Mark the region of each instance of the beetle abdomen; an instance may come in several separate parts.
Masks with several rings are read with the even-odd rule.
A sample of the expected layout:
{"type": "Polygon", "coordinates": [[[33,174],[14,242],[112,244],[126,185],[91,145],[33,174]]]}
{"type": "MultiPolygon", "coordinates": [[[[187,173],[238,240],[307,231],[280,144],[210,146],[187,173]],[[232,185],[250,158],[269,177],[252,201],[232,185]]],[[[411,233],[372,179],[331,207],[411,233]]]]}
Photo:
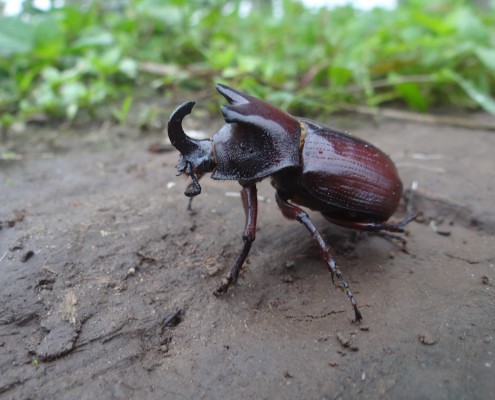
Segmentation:
{"type": "Polygon", "coordinates": [[[349,220],[372,219],[378,221],[385,221],[394,213],[397,208],[402,192],[402,184],[394,164],[388,156],[372,145],[364,141],[306,120],[300,120],[307,126],[307,133],[302,151],[302,183],[310,194],[329,205],[331,209],[349,210],[345,216],[335,211],[338,218],[349,220]]]}

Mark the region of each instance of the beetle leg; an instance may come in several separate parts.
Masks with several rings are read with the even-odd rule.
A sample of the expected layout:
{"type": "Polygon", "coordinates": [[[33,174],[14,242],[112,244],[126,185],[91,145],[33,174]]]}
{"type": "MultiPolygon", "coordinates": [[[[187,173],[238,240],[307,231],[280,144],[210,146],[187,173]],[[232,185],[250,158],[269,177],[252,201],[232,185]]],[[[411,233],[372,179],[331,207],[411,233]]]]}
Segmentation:
{"type": "Polygon", "coordinates": [[[305,211],[300,208],[293,205],[288,202],[278,190],[276,193],[276,201],[284,216],[289,219],[298,221],[306,227],[319,248],[331,274],[332,281],[335,285],[334,277],[336,277],[338,282],[337,282],[336,286],[344,292],[348,296],[355,311],[355,321],[359,321],[363,318],[357,306],[357,303],[350,288],[348,283],[344,279],[340,270],[337,266],[332,254],[334,251],[325,241],[323,237],[305,211]]]}
{"type": "Polygon", "coordinates": [[[257,189],[255,184],[251,184],[243,187],[241,191],[241,196],[246,219],[243,237],[243,246],[229,273],[228,277],[224,278],[221,286],[213,293],[217,295],[227,292],[230,285],[236,283],[241,269],[250,250],[251,246],[255,239],[256,233],[257,209],[258,205],[257,200],[257,189]]]}
{"type": "Polygon", "coordinates": [[[410,254],[409,253],[407,249],[407,240],[402,237],[398,235],[391,234],[387,232],[381,231],[370,233],[378,236],[388,241],[394,245],[400,248],[400,250],[406,254],[410,254]]]}
{"type": "Polygon", "coordinates": [[[341,221],[331,218],[324,214],[323,214],[326,219],[335,224],[343,227],[360,231],[371,232],[384,238],[392,242],[397,240],[402,245],[401,250],[407,254],[409,254],[406,247],[407,243],[406,239],[396,235],[387,232],[394,232],[403,233],[405,226],[417,218],[417,214],[409,217],[398,223],[392,224],[376,222],[363,222],[341,221]]]}
{"type": "Polygon", "coordinates": [[[195,195],[190,195],[186,194],[187,193],[192,194],[190,193],[194,193],[197,189],[199,186],[199,192],[201,192],[201,188],[198,182],[202,177],[205,174],[199,173],[192,173],[191,176],[192,180],[188,185],[185,191],[186,196],[190,198],[189,199],[188,204],[186,209],[189,213],[193,213],[192,206],[192,201],[195,195]]]}
{"type": "Polygon", "coordinates": [[[328,216],[323,213],[324,217],[331,222],[335,224],[346,228],[359,230],[362,231],[366,231],[375,232],[384,231],[402,233],[404,232],[404,227],[411,222],[417,218],[417,215],[413,215],[398,223],[394,224],[383,223],[377,222],[364,222],[342,221],[332,218],[328,216]]]}

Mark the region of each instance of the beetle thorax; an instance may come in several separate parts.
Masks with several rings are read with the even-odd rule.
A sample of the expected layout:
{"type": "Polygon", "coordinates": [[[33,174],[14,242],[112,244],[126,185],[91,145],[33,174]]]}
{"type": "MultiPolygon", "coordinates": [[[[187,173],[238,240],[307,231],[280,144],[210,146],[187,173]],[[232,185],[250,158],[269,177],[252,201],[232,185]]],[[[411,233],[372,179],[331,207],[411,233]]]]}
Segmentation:
{"type": "Polygon", "coordinates": [[[285,168],[299,165],[299,132],[289,134],[274,123],[269,130],[246,124],[230,123],[222,127],[213,137],[215,156],[217,164],[212,176],[213,179],[228,180],[253,181],[260,180],[285,168]]]}

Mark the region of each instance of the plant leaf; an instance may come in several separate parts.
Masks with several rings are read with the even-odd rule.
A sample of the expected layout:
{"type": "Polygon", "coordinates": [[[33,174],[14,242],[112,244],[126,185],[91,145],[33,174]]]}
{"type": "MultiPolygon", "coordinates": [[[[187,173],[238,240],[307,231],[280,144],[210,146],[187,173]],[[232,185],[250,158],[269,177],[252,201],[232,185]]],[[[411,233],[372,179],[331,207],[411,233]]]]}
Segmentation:
{"type": "Polygon", "coordinates": [[[8,56],[30,52],[33,48],[34,44],[34,29],[33,25],[27,24],[17,17],[0,17],[0,55],[8,56]]]}
{"type": "Polygon", "coordinates": [[[469,96],[473,100],[481,107],[486,111],[490,113],[495,115],[495,101],[489,94],[482,90],[478,88],[470,81],[464,78],[459,74],[450,70],[446,70],[448,71],[444,71],[445,76],[451,79],[457,83],[469,96]]]}

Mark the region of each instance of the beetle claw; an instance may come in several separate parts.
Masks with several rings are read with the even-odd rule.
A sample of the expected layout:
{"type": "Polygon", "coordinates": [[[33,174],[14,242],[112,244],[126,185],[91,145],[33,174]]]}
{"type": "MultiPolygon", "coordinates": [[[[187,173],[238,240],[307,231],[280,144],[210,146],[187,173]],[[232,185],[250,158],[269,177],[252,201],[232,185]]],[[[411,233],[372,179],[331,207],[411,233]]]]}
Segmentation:
{"type": "Polygon", "coordinates": [[[333,265],[335,270],[330,269],[332,281],[340,290],[345,293],[350,300],[354,310],[355,314],[355,320],[352,322],[358,322],[363,319],[362,315],[357,306],[357,303],[354,297],[352,292],[349,287],[349,285],[344,279],[340,270],[336,267],[335,262],[333,265]],[[338,277],[338,282],[339,283],[335,284],[334,279],[334,274],[338,277]]]}
{"type": "Polygon", "coordinates": [[[195,213],[195,212],[192,208],[192,201],[193,197],[189,197],[188,204],[186,208],[186,211],[190,213],[188,214],[194,215],[195,213]]]}
{"type": "Polygon", "coordinates": [[[222,285],[213,292],[214,295],[218,297],[219,296],[225,293],[227,293],[229,286],[230,288],[231,280],[228,278],[223,278],[222,281],[222,285]]]}
{"type": "Polygon", "coordinates": [[[356,323],[360,322],[363,318],[361,313],[358,308],[357,305],[354,305],[355,316],[355,320],[352,322],[356,323]]]}

